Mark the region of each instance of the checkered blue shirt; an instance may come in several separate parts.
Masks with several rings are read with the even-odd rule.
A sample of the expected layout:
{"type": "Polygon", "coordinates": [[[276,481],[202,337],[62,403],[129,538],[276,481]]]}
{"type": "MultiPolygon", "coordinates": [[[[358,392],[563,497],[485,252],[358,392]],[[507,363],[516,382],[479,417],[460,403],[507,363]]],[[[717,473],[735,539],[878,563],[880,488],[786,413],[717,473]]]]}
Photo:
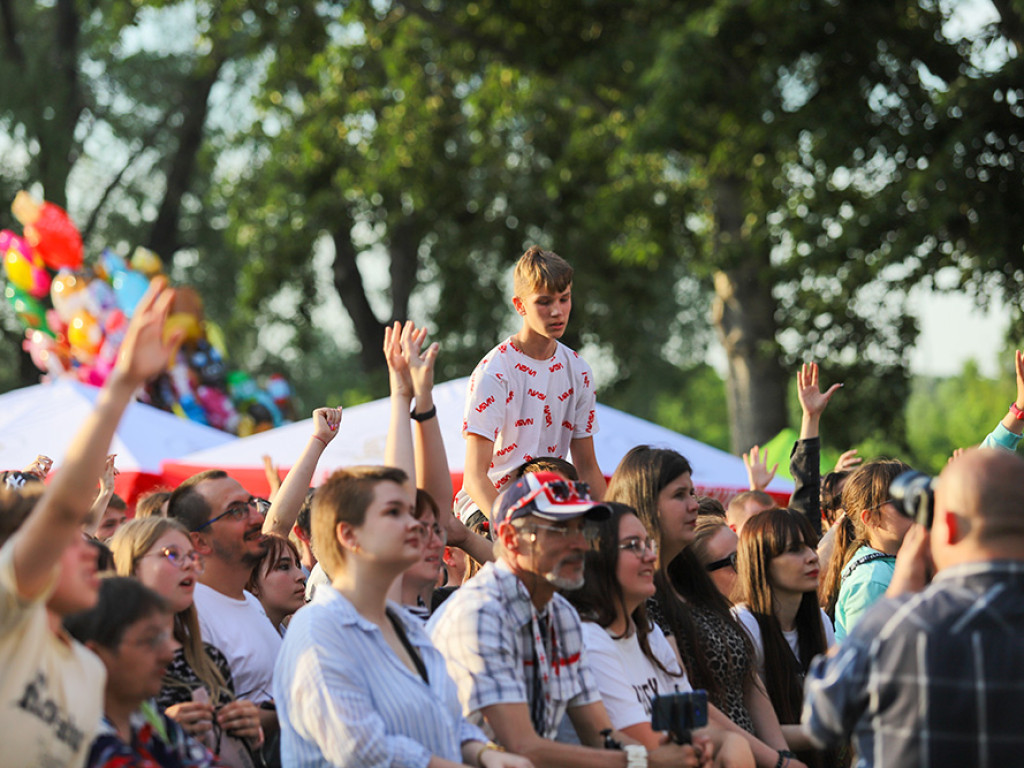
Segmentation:
{"type": "MultiPolygon", "coordinates": [[[[526,587],[504,562],[487,564],[476,576],[456,591],[431,618],[427,630],[434,644],[446,659],[448,671],[457,686],[460,701],[467,719],[488,730],[479,711],[494,704],[519,703],[531,704],[535,638],[532,627],[533,605],[526,587]]],[[[574,608],[560,594],[555,594],[545,608],[553,641],[547,653],[554,669],[549,688],[551,709],[546,720],[554,726],[539,736],[553,739],[567,708],[600,701],[600,693],[585,660],[580,619],[574,608]]]]}
{"type": "Polygon", "coordinates": [[[803,722],[819,744],[835,744],[852,734],[858,751],[857,767],[999,768],[1024,764],[1024,562],[1001,561],[963,565],[943,570],[923,593],[877,603],[830,656],[817,658],[807,676],[803,722]]]}

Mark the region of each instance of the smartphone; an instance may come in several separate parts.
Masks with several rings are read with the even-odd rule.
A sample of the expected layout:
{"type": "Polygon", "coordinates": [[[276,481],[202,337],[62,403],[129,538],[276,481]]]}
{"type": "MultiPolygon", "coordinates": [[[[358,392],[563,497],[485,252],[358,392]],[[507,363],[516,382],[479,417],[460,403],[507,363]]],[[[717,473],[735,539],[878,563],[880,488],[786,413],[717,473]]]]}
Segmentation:
{"type": "Polygon", "coordinates": [[[655,696],[652,700],[652,728],[656,731],[668,731],[676,743],[687,744],[691,742],[691,731],[706,726],[708,721],[708,711],[707,692],[702,689],[688,692],[678,692],[655,696]]]}

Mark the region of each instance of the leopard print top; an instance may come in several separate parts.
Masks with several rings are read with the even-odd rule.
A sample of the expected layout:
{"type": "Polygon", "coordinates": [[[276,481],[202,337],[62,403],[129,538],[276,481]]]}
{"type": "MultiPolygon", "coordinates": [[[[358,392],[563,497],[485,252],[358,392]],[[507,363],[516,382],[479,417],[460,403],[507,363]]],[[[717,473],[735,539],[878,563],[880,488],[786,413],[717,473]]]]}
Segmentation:
{"type": "MultiPolygon", "coordinates": [[[[709,699],[734,723],[750,733],[755,734],[754,724],[744,701],[745,682],[752,671],[753,660],[747,643],[738,624],[726,620],[713,611],[688,604],[698,634],[693,644],[704,653],[710,673],[717,679],[724,696],[709,699]]],[[[660,626],[667,636],[671,636],[671,630],[661,610],[656,598],[650,598],[647,604],[648,615],[660,626]]],[[[697,689],[705,686],[692,669],[687,668],[687,674],[692,686],[697,689]]]]}

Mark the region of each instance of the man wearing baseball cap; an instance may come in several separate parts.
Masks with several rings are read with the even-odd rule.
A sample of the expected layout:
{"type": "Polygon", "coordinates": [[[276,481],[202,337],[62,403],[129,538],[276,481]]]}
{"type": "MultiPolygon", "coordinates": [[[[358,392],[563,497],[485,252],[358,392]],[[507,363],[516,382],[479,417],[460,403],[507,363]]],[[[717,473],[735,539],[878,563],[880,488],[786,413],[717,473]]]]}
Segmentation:
{"type": "Polygon", "coordinates": [[[609,509],[591,499],[585,483],[569,481],[553,473],[542,472],[524,475],[495,500],[491,516],[497,562],[489,563],[442,606],[427,625],[433,642],[446,658],[448,671],[456,684],[466,718],[479,725],[503,747],[530,758],[537,768],[585,766],[616,768],[699,765],[692,747],[669,744],[649,752],[612,728],[595,683],[585,661],[579,616],[557,590],[579,588],[583,582],[584,554],[588,547],[588,522],[606,518],[609,509]],[[553,741],[565,712],[578,733],[582,746],[553,741]],[[603,749],[606,728],[614,740],[629,745],[625,751],[603,749]]]}

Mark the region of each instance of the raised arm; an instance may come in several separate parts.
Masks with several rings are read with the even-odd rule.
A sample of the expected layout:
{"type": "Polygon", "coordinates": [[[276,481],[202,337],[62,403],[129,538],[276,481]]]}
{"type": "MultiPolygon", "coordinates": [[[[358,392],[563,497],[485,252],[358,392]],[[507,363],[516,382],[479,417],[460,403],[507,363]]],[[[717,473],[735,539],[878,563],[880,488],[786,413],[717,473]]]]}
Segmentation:
{"type": "Polygon", "coordinates": [[[116,455],[112,454],[107,456],[103,474],[100,479],[100,488],[90,509],[83,527],[83,532],[94,537],[106,509],[115,491],[115,478],[118,472],[115,466],[116,455]]]}
{"type": "Polygon", "coordinates": [[[778,462],[769,471],[768,467],[768,451],[755,444],[748,453],[741,454],[747,471],[750,491],[764,491],[775,476],[778,469],[778,462]]]}
{"type": "Polygon", "coordinates": [[[802,415],[800,439],[803,440],[819,436],[820,417],[835,392],[842,387],[842,383],[833,384],[826,392],[822,393],[819,387],[819,369],[817,363],[812,362],[803,364],[797,375],[798,395],[802,410],[802,415]]]}
{"type": "Polygon", "coordinates": [[[988,435],[982,443],[982,447],[996,447],[1014,451],[1019,443],[1024,430],[1024,419],[1018,417],[1018,414],[1024,415],[1024,356],[1020,350],[1015,350],[1016,386],[1017,390],[1015,402],[1011,404],[1010,409],[992,433],[988,435]]]}
{"type": "Polygon", "coordinates": [[[320,408],[313,411],[313,431],[297,461],[291,468],[274,497],[263,526],[263,532],[266,534],[275,533],[286,538],[294,525],[311,482],[322,453],[337,434],[342,418],[342,408],[320,408]]]}
{"type": "Polygon", "coordinates": [[[66,453],[64,462],[30,516],[15,536],[14,566],[19,591],[25,598],[34,598],[44,590],[63,552],[76,536],[81,536],[81,527],[91,507],[97,480],[103,471],[110,444],[124,411],[140,386],[166,368],[171,351],[182,341],[183,330],[164,336],[164,326],[174,295],[163,278],[156,278],[136,309],[121,346],[114,369],[98,396],[94,408],[77,432],[66,453]]]}
{"type": "Polygon", "coordinates": [[[414,483],[416,476],[415,460],[409,414],[414,394],[408,361],[403,353],[403,346],[407,348],[419,337],[421,343],[426,331],[417,332],[412,322],[406,322],[404,328],[397,320],[392,327],[385,327],[385,336],[383,349],[389,372],[391,414],[385,449],[385,463],[389,466],[397,467],[405,471],[414,483]]]}
{"type": "Polygon", "coordinates": [[[820,500],[820,442],[819,437],[820,417],[834,393],[843,386],[840,382],[833,385],[823,394],[819,386],[819,369],[817,363],[804,363],[797,373],[797,389],[802,411],[802,417],[800,437],[792,449],[790,459],[790,473],[794,481],[794,490],[788,506],[799,511],[808,519],[816,533],[820,534],[822,528],[820,500]]]}

